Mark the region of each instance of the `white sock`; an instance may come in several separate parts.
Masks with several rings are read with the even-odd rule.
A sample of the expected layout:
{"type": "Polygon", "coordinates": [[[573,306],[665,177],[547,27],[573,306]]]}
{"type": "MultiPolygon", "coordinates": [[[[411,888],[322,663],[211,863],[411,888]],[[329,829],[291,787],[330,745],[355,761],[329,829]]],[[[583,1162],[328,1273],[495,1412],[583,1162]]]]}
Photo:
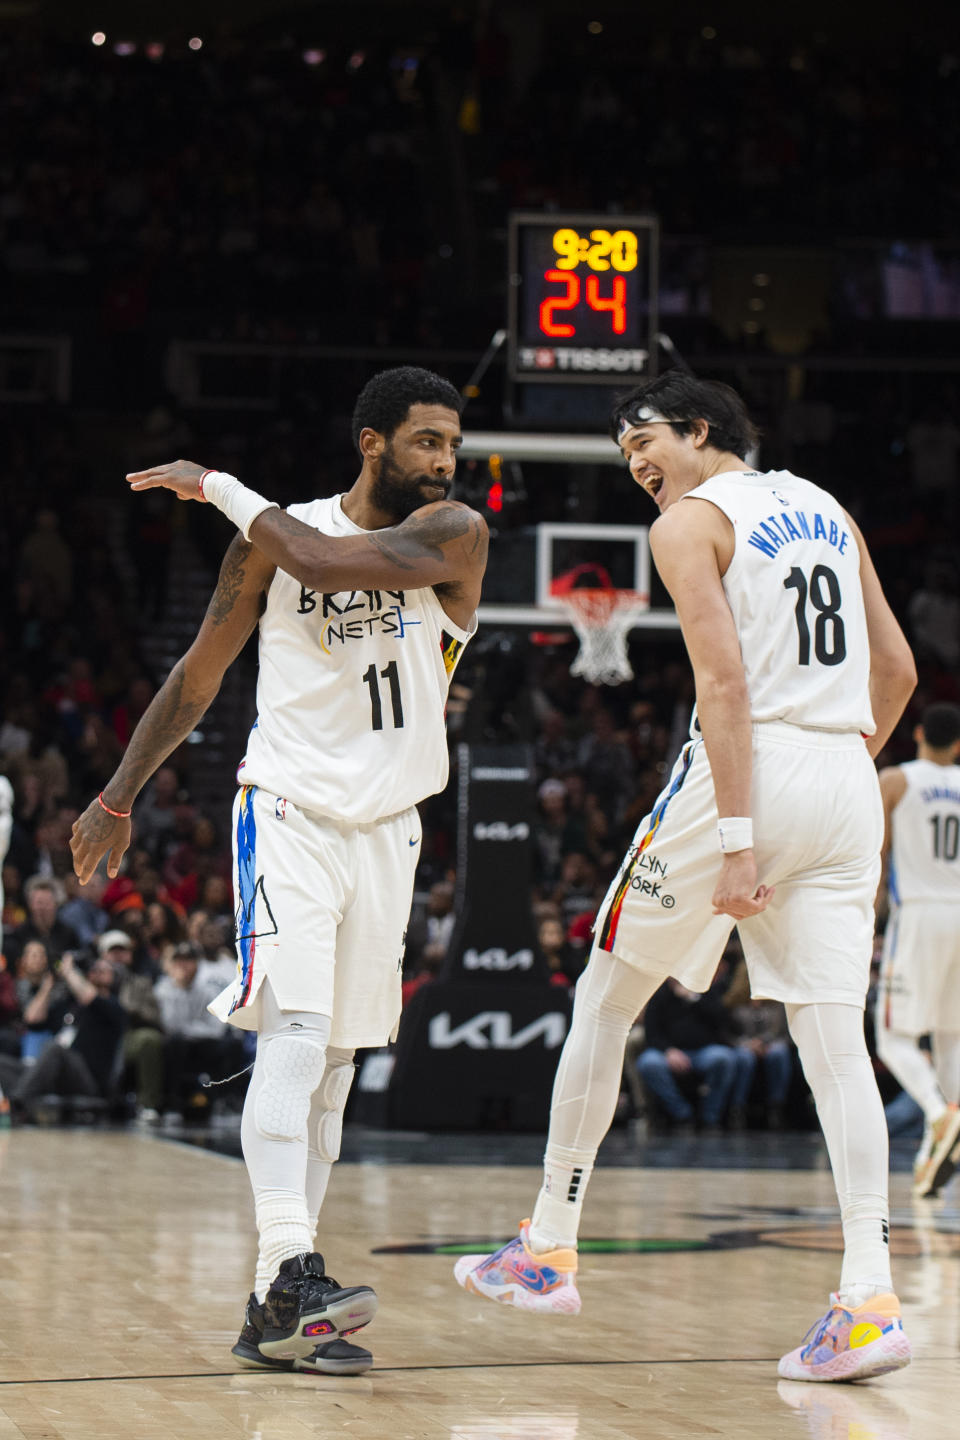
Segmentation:
{"type": "Polygon", "coordinates": [[[258,1195],[256,1203],[257,1222],[260,1238],[255,1283],[255,1290],[258,1300],[262,1302],[283,1261],[293,1256],[312,1252],[312,1235],[303,1198],[295,1192],[278,1190],[258,1195]]]}
{"type": "Polygon", "coordinates": [[[638,970],[597,947],[577,985],[573,1018],[559,1063],[554,1086],[542,1184],[528,1235],[533,1252],[576,1246],[584,1197],[599,1146],[612,1121],[620,1091],[626,1040],[633,1023],[664,977],[638,970]]]}
{"type": "Polygon", "coordinates": [[[864,1038],[863,1012],[856,1006],[826,1003],[786,1007],[790,1031],[796,1043],[806,1079],[813,1094],[829,1154],[839,1202],[844,1243],[844,1253],[838,1294],[846,1296],[866,1287],[868,1293],[885,1293],[893,1290],[889,1259],[888,1138],[883,1108],[864,1038]]]}

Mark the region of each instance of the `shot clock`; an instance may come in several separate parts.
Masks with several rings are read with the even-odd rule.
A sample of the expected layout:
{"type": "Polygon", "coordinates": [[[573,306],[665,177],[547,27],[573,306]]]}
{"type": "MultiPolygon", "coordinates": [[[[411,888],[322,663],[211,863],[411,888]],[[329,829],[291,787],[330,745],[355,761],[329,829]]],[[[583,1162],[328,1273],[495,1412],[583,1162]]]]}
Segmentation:
{"type": "Polygon", "coordinates": [[[658,222],[655,217],[513,212],[509,222],[509,370],[513,381],[609,383],[650,374],[657,320],[658,222]]]}

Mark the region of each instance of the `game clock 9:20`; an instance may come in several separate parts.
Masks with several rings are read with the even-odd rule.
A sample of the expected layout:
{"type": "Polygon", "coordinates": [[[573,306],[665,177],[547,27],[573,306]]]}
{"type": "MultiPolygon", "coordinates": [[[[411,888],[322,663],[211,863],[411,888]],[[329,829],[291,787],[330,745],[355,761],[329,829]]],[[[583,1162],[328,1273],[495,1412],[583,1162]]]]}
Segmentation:
{"type": "Polygon", "coordinates": [[[592,229],[586,237],[571,228],[561,228],[554,233],[552,243],[557,256],[556,267],[561,270],[572,270],[584,262],[592,271],[605,272],[611,269],[625,273],[634,270],[638,263],[638,237],[633,231],[622,229],[612,232],[605,229],[592,229]]]}

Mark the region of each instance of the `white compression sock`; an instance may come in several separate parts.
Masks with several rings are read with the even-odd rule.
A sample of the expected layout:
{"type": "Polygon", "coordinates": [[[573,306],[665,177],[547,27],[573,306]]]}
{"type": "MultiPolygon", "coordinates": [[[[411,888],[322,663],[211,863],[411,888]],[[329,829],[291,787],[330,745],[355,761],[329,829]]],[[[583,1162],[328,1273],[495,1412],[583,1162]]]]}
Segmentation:
{"type": "Polygon", "coordinates": [[[577,985],[572,1025],[563,1048],[554,1085],[542,1183],[528,1235],[534,1252],[576,1245],[583,1200],[598,1148],[612,1121],[620,1089],[626,1040],[633,1023],[664,977],[641,971],[596,948],[577,985]]]}
{"type": "Polygon", "coordinates": [[[342,1097],[337,1095],[337,1124],[331,1127],[332,1115],[327,1103],[326,1088],[327,1077],[333,1072],[349,1066],[352,1083],[354,1050],[344,1050],[328,1047],[326,1055],[326,1069],[324,1078],[312,1097],[308,1128],[308,1149],[306,1173],[306,1202],[311,1233],[315,1238],[320,1213],[325,1197],[333,1165],[339,1154],[339,1126],[349,1093],[349,1082],[342,1089],[342,1097]],[[332,1127],[336,1135],[335,1156],[326,1140],[332,1127]]]}
{"type": "Polygon", "coordinates": [[[883,1108],[865,1043],[862,1012],[857,1006],[828,1003],[786,1007],[790,1031],[796,1043],[806,1079],[813,1093],[829,1154],[839,1202],[844,1243],[844,1255],[838,1292],[846,1304],[858,1304],[871,1295],[892,1290],[889,1255],[888,1140],[883,1108]]]}
{"type": "Polygon", "coordinates": [[[932,1035],[932,1048],[935,1071],[943,1094],[947,1102],[955,1104],[960,1103],[960,1033],[953,1031],[945,1031],[935,1030],[932,1035]]]}
{"type": "Polygon", "coordinates": [[[876,1029],[876,1045],[878,1057],[904,1089],[923,1110],[928,1126],[936,1122],[946,1110],[947,1103],[929,1059],[919,1046],[917,1037],[889,1029],[879,1022],[876,1029]]]}
{"type": "Polygon", "coordinates": [[[331,1021],[325,1016],[280,1011],[268,983],[264,983],[261,999],[262,1010],[256,1061],[245,1101],[241,1129],[242,1148],[253,1191],[259,1239],[258,1256],[254,1290],[261,1302],[282,1261],[298,1254],[312,1252],[313,1238],[306,1197],[307,1153],[307,1123],[313,1092],[321,1082],[331,1021]]]}

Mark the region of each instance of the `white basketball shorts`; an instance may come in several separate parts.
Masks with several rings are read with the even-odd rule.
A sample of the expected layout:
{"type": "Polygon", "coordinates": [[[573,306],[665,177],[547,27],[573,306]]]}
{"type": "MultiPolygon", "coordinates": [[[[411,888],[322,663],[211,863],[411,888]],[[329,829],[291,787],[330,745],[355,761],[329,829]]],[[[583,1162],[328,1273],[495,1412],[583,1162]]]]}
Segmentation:
{"type": "MultiPolygon", "coordinates": [[[[776,721],[753,726],[753,817],[759,882],[777,887],[767,910],[738,924],[754,996],[790,1003],[837,1002],[864,1006],[869,981],[874,925],[873,903],[879,878],[883,822],[882,805],[875,768],[860,735],[809,730],[776,721]]],[[[692,990],[707,990],[735,921],[712,914],[711,899],[721,867],[713,780],[702,739],[687,742],[651,814],[643,821],[597,916],[595,944],[638,968],[674,976],[692,990]]]]}
{"type": "Polygon", "coordinates": [[[954,901],[916,900],[892,907],[885,932],[878,999],[885,1028],[911,1036],[918,1036],[934,1031],[960,1031],[960,904],[954,901]]]}
{"type": "Polygon", "coordinates": [[[422,833],[416,808],[365,826],[345,825],[303,810],[286,800],[252,786],[242,786],[234,804],[234,881],[237,910],[237,976],[209,1007],[217,1016],[243,1029],[258,1029],[259,1018],[258,990],[268,976],[279,1008],[328,1015],[332,1022],[330,1045],[344,1049],[378,1047],[392,1038],[400,1017],[403,950],[422,833]]]}

